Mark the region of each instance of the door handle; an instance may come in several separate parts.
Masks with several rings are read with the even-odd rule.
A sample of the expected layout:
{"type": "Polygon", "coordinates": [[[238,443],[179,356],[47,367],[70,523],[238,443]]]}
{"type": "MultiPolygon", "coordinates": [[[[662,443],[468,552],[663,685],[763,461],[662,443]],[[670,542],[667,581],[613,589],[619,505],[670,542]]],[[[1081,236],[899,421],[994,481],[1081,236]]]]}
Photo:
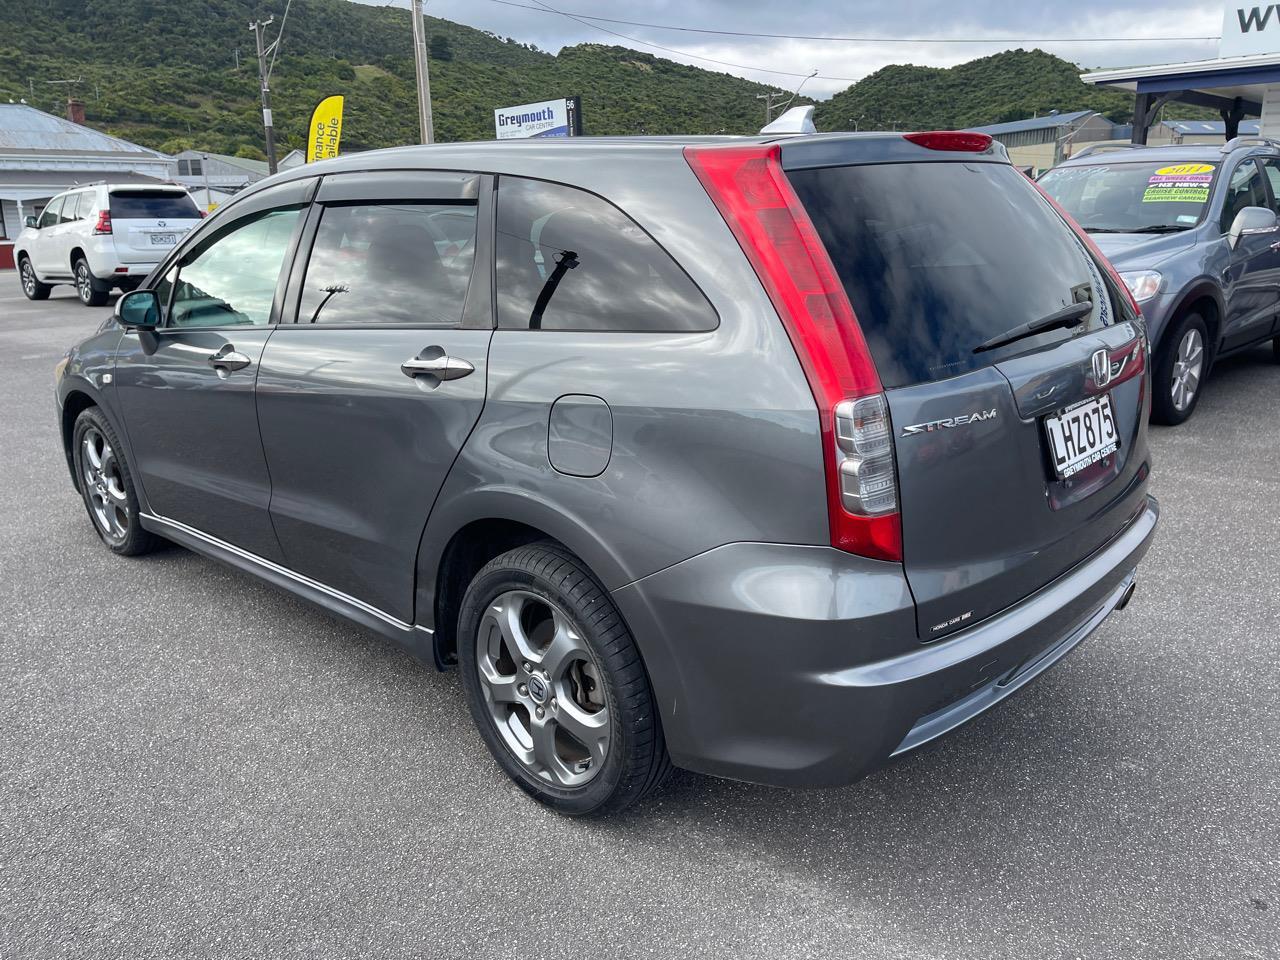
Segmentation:
{"type": "Polygon", "coordinates": [[[1270,244],[1270,249],[1273,251],[1280,251],[1280,241],[1277,241],[1270,244]]]}
{"type": "Polygon", "coordinates": [[[401,364],[401,369],[404,374],[412,378],[422,374],[429,374],[442,381],[459,379],[473,373],[475,369],[474,365],[463,359],[441,354],[433,357],[413,357],[401,364]]]}
{"type": "Polygon", "coordinates": [[[229,372],[242,369],[250,365],[251,361],[249,357],[236,351],[231,344],[226,344],[207,359],[208,364],[215,369],[220,378],[226,379],[229,372]]]}

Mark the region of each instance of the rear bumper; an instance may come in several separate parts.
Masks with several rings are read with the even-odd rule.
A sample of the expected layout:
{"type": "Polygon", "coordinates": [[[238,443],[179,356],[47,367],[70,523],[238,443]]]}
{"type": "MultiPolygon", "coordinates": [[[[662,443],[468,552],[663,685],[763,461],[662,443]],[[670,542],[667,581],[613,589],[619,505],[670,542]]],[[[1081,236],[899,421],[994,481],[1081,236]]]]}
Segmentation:
{"type": "Polygon", "coordinates": [[[639,642],[656,690],[668,747],[677,765],[718,776],[791,787],[840,785],[861,777],[893,757],[935,739],[1011,695],[1065,656],[1126,599],[1138,565],[1154,535],[1160,508],[1151,496],[1121,534],[1073,569],[1012,608],[928,646],[917,641],[914,607],[900,566],[856,557],[827,547],[732,543],[616,590],[613,595],[639,642]]]}

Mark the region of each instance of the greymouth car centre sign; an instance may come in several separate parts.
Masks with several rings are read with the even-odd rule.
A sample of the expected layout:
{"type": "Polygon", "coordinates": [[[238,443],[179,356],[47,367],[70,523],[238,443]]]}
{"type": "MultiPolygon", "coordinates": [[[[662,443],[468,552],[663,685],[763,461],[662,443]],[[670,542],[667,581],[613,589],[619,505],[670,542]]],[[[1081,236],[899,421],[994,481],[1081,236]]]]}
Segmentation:
{"type": "Polygon", "coordinates": [[[1256,54],[1280,52],[1280,4],[1254,4],[1237,0],[1228,0],[1225,4],[1221,41],[1219,47],[1219,56],[1223,58],[1256,54]]]}
{"type": "Polygon", "coordinates": [[[497,139],[580,136],[582,132],[580,97],[574,96],[559,99],[495,109],[494,116],[497,139]]]}

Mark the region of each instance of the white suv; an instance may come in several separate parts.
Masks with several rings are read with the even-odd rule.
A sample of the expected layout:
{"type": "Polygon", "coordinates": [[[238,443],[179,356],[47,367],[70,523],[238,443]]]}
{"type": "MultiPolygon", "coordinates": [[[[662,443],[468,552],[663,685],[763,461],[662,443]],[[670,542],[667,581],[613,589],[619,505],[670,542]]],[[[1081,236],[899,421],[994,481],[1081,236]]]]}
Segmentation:
{"type": "Polygon", "coordinates": [[[132,289],[141,281],[188,230],[198,223],[202,214],[184,188],[172,185],[133,185],[101,183],[72,189],[51,199],[39,217],[27,217],[26,226],[15,241],[14,254],[25,295],[34,301],[47,298],[53,284],[74,283],[80,300],[90,307],[105,304],[111,288],[132,289]]]}

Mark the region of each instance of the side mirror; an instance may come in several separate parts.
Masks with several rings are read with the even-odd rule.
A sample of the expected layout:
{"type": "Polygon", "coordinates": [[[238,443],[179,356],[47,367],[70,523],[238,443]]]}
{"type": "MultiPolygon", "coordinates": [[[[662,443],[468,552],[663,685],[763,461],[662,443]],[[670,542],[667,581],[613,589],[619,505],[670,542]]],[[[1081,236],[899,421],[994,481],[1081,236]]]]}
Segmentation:
{"type": "Polygon", "coordinates": [[[117,321],[126,327],[141,330],[153,330],[159,325],[160,319],[159,301],[153,290],[135,290],[123,294],[117,301],[114,314],[117,321]]]}
{"type": "Polygon", "coordinates": [[[25,216],[25,227],[30,228],[38,228],[38,220],[36,216],[25,216]]]}
{"type": "Polygon", "coordinates": [[[1228,233],[1229,248],[1235,249],[1242,236],[1273,233],[1280,229],[1280,221],[1272,210],[1261,207],[1252,206],[1241,209],[1236,216],[1228,233]]]}

